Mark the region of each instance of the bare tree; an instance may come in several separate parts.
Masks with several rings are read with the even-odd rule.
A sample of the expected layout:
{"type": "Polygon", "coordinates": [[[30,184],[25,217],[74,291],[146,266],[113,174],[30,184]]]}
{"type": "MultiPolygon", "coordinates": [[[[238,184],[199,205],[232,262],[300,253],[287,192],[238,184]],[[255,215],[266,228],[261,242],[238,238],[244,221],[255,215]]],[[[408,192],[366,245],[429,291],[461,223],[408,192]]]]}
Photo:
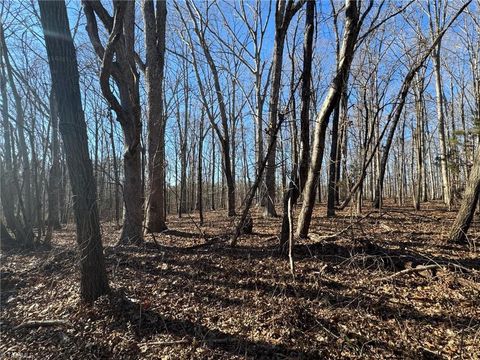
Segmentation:
{"type": "Polygon", "coordinates": [[[143,195],[142,191],[141,134],[142,125],[140,116],[139,77],[135,62],[136,56],[134,48],[134,2],[113,1],[114,14],[112,18],[99,0],[83,0],[83,6],[87,21],[87,29],[90,40],[97,55],[102,62],[100,77],[100,84],[102,92],[109,104],[115,112],[124,134],[125,150],[123,155],[124,163],[124,174],[123,193],[125,210],[123,227],[119,243],[143,243],[143,195]],[[97,16],[101,21],[110,36],[104,48],[101,42],[97,22],[97,16]],[[118,89],[120,99],[114,94],[111,88],[111,79],[113,79],[118,89]]]}
{"type": "MultiPolygon", "coordinates": [[[[443,200],[450,210],[452,203],[452,195],[448,165],[447,144],[445,117],[445,104],[442,84],[441,65],[441,50],[442,42],[440,38],[432,52],[432,57],[434,64],[437,116],[439,132],[440,150],[440,159],[442,178],[443,200]]],[[[429,0],[427,4],[430,28],[432,38],[437,37],[445,23],[447,12],[446,7],[449,1],[434,1],[433,13],[431,3],[429,0]]]]}
{"type": "Polygon", "coordinates": [[[74,201],[74,207],[77,230],[77,242],[79,250],[80,266],[80,294],[83,301],[90,302],[107,293],[109,289],[105,267],[96,200],[96,190],[91,161],[88,152],[86,125],[81,103],[78,68],[75,50],[71,36],[65,3],[61,1],[39,1],[40,11],[52,80],[52,86],[58,106],[59,120],[59,128],[61,133],[67,160],[74,201]]]}
{"type": "Polygon", "coordinates": [[[315,196],[325,145],[325,134],[330,116],[338,103],[349,72],[354,53],[354,49],[361,25],[360,12],[356,0],[346,0],[345,7],[345,14],[346,18],[342,43],[336,75],[333,79],[321,109],[317,116],[312,151],[311,162],[306,183],[303,193],[304,198],[301,211],[299,215],[297,227],[297,236],[302,237],[307,237],[315,201],[315,196]]]}
{"type": "MultiPolygon", "coordinates": [[[[269,114],[268,133],[271,137],[277,125],[279,99],[280,95],[281,81],[283,62],[283,54],[285,39],[291,20],[304,4],[305,0],[299,0],[295,2],[294,0],[277,0],[275,16],[275,32],[273,54],[271,76],[271,84],[269,106],[269,114]]],[[[276,145],[273,145],[272,151],[270,152],[265,173],[266,195],[264,216],[277,216],[275,208],[276,190],[276,182],[275,178],[276,164],[276,145]]]]}
{"type": "MultiPolygon", "coordinates": [[[[21,221],[17,218],[17,222],[10,222],[10,225],[15,226],[14,232],[17,240],[27,246],[31,246],[34,240],[33,227],[33,208],[32,181],[30,160],[26,138],[26,129],[24,111],[19,93],[14,79],[13,70],[5,40],[3,25],[0,21],[0,55],[3,59],[2,61],[5,66],[5,73],[1,74],[5,77],[3,81],[7,81],[13,94],[15,106],[15,118],[18,141],[18,147],[22,168],[22,178],[23,182],[20,186],[19,180],[15,178],[14,172],[9,181],[17,188],[4,189],[4,191],[17,191],[22,217],[21,221]]],[[[12,147],[15,135],[7,135],[9,138],[10,145],[12,147]]],[[[4,131],[10,131],[7,126],[8,120],[8,112],[4,121],[6,126],[4,131]]],[[[10,170],[10,161],[7,159],[7,177],[10,170]]]]}
{"type": "MultiPolygon", "coordinates": [[[[221,85],[218,69],[210,50],[210,47],[205,36],[206,32],[206,21],[193,2],[189,1],[186,4],[188,12],[192,21],[194,31],[199,42],[208,66],[212,75],[215,94],[219,109],[221,124],[221,129],[215,121],[215,117],[208,104],[205,89],[202,83],[199,70],[198,63],[192,39],[189,33],[187,32],[189,39],[188,43],[192,54],[194,69],[200,91],[203,103],[212,127],[217,135],[222,149],[223,167],[227,188],[228,216],[235,216],[235,181],[232,170],[231,149],[231,143],[229,131],[229,125],[227,109],[221,85]]],[[[177,10],[186,28],[186,23],[183,17],[182,12],[177,5],[177,10]]]]}
{"type": "Polygon", "coordinates": [[[389,119],[391,120],[390,130],[389,130],[382,155],[379,172],[373,204],[374,208],[380,208],[382,199],[385,174],[389,155],[396,129],[400,119],[411,84],[414,79],[417,72],[421,69],[425,62],[441,40],[447,30],[470,3],[472,1],[470,0],[463,5],[437,35],[433,42],[423,54],[419,58],[408,72],[403,81],[402,85],[398,94],[396,104],[389,115],[389,119]]]}

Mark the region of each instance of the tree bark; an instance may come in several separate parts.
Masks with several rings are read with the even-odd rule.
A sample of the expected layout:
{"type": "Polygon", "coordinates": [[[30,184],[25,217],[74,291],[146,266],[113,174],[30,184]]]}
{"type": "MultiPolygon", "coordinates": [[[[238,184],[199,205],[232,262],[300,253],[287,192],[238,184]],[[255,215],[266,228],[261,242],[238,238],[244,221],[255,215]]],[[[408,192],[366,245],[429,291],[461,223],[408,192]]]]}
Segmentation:
{"type": "Polygon", "coordinates": [[[163,107],[164,101],[163,86],[165,55],[166,29],[166,18],[167,12],[166,1],[155,1],[156,10],[155,12],[153,0],[144,0],[142,8],[145,22],[146,66],[147,105],[148,139],[148,196],[146,216],[146,232],[161,232],[167,228],[164,202],[165,164],[165,138],[166,118],[163,107]]]}
{"type": "Polygon", "coordinates": [[[70,177],[74,202],[74,209],[77,228],[77,244],[79,249],[80,269],[80,296],[83,301],[90,302],[107,293],[109,289],[106,273],[103,252],[96,199],[96,189],[92,166],[88,151],[87,130],[81,101],[77,60],[69,26],[66,7],[64,1],[39,1],[40,11],[52,81],[52,86],[57,100],[59,116],[59,128],[62,136],[70,177]]]}
{"type": "Polygon", "coordinates": [[[472,168],[469,177],[463,197],[462,203],[449,235],[449,242],[456,242],[465,243],[467,239],[466,234],[471,224],[480,195],[480,152],[477,151],[477,154],[472,168]]]}
{"type": "Polygon", "coordinates": [[[331,84],[321,109],[317,117],[312,150],[312,157],[307,179],[303,193],[304,197],[301,211],[298,219],[297,236],[302,237],[307,237],[315,202],[315,194],[321,167],[325,145],[325,135],[329,119],[332,112],[339,102],[341,93],[347,79],[354,53],[354,47],[358,36],[359,28],[359,11],[355,0],[346,0],[345,8],[346,16],[345,27],[337,72],[331,84]]]}
{"type": "Polygon", "coordinates": [[[124,177],[123,192],[125,212],[122,232],[118,244],[143,244],[143,197],[142,174],[142,151],[141,142],[142,124],[140,114],[139,77],[135,64],[134,37],[135,22],[134,17],[134,2],[114,2],[114,17],[110,16],[99,0],[83,0],[83,6],[87,21],[87,31],[91,42],[97,55],[102,61],[100,76],[100,84],[103,95],[116,114],[123,131],[125,148],[123,156],[124,164],[124,177]],[[97,25],[96,14],[100,19],[109,35],[105,48],[102,46],[97,25]],[[110,79],[112,77],[118,89],[119,98],[112,92],[110,79]]]}
{"type": "Polygon", "coordinates": [[[52,163],[49,174],[48,193],[48,219],[47,234],[45,238],[46,243],[50,243],[53,233],[53,229],[57,230],[61,228],[59,218],[59,196],[61,176],[59,153],[58,124],[58,115],[56,99],[53,90],[50,97],[50,116],[52,135],[51,148],[52,146],[52,163]]]}
{"type": "MultiPolygon", "coordinates": [[[[293,0],[277,0],[275,19],[275,32],[274,43],[271,78],[272,87],[271,88],[269,106],[269,127],[267,132],[269,139],[273,137],[273,133],[277,126],[278,112],[278,106],[280,95],[284,44],[290,22],[293,17],[303,4],[305,0],[301,0],[295,3],[293,0]]],[[[277,215],[275,208],[276,196],[276,181],[275,177],[276,167],[276,145],[273,145],[273,148],[269,155],[265,173],[266,196],[265,201],[264,216],[271,217],[276,217],[277,215]]]]}

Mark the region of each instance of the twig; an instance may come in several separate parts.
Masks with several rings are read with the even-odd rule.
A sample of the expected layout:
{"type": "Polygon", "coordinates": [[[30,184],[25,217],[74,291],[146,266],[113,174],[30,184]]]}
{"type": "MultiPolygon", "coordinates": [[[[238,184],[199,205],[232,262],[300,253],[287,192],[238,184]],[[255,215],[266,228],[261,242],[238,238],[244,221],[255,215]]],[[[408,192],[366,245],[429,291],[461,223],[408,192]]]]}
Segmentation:
{"type": "Polygon", "coordinates": [[[181,344],[188,344],[196,342],[207,343],[224,343],[237,341],[239,340],[227,338],[221,338],[219,339],[204,339],[200,340],[194,339],[191,340],[187,339],[175,340],[165,341],[151,342],[140,344],[139,345],[140,347],[151,346],[167,346],[181,344]]]}
{"type": "Polygon", "coordinates": [[[289,257],[290,269],[293,279],[295,280],[295,265],[293,255],[294,240],[293,227],[292,205],[292,197],[290,196],[288,200],[288,214],[289,232],[288,237],[289,235],[289,254],[288,252],[289,257]]]}
{"type": "Polygon", "coordinates": [[[381,278],[374,281],[384,281],[392,279],[405,274],[421,272],[422,271],[442,268],[445,266],[438,264],[431,264],[433,265],[420,266],[413,268],[403,270],[395,273],[386,277],[381,278]]]}
{"type": "Polygon", "coordinates": [[[28,321],[18,325],[12,330],[18,330],[24,328],[44,327],[59,326],[63,326],[67,327],[72,325],[69,321],[65,320],[57,319],[53,319],[55,320],[38,320],[28,321]]]}

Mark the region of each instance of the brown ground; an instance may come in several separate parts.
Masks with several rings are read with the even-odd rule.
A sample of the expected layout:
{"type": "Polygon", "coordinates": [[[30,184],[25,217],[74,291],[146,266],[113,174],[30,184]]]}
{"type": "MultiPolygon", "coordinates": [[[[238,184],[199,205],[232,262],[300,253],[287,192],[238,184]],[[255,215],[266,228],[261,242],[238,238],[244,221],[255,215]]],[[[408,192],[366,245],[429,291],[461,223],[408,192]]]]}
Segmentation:
{"type": "MultiPolygon", "coordinates": [[[[390,206],[381,213],[372,213],[359,221],[346,210],[333,220],[323,217],[324,209],[320,207],[311,229],[319,235],[331,234],[353,225],[335,239],[313,239],[299,243],[295,248],[296,278],[292,280],[287,259],[281,257],[275,249],[279,220],[265,220],[255,216],[254,235],[242,238],[237,249],[220,242],[206,246],[191,218],[169,218],[170,233],[156,236],[157,245],[149,238],[146,247],[112,247],[119,232],[107,224],[103,225],[108,271],[113,291],[112,296],[99,299],[93,307],[78,304],[78,279],[72,226],[56,234],[53,250],[39,249],[33,251],[5,250],[1,256],[1,358],[78,359],[112,358],[117,359],[153,358],[157,359],[324,358],[480,359],[480,253],[472,247],[446,244],[443,239],[456,212],[445,212],[439,204],[429,204],[419,213],[390,206]],[[14,328],[30,320],[58,320],[66,320],[68,324],[61,326],[14,328]],[[403,274],[390,279],[379,280],[402,270],[429,264],[445,265],[437,269],[403,274]]],[[[207,213],[203,230],[209,237],[229,229],[230,221],[223,212],[207,213]]],[[[478,221],[471,232],[473,239],[478,238],[478,221]]]]}

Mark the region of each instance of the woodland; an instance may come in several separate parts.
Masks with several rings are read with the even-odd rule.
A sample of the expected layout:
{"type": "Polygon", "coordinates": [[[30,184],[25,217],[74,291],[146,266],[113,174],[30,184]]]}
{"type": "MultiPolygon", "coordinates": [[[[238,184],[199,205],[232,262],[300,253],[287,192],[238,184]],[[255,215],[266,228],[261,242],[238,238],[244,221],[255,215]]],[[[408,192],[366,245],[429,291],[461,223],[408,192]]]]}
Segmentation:
{"type": "Polygon", "coordinates": [[[1,0],[0,15],[0,358],[10,359],[480,359],[480,0],[1,0]]]}

